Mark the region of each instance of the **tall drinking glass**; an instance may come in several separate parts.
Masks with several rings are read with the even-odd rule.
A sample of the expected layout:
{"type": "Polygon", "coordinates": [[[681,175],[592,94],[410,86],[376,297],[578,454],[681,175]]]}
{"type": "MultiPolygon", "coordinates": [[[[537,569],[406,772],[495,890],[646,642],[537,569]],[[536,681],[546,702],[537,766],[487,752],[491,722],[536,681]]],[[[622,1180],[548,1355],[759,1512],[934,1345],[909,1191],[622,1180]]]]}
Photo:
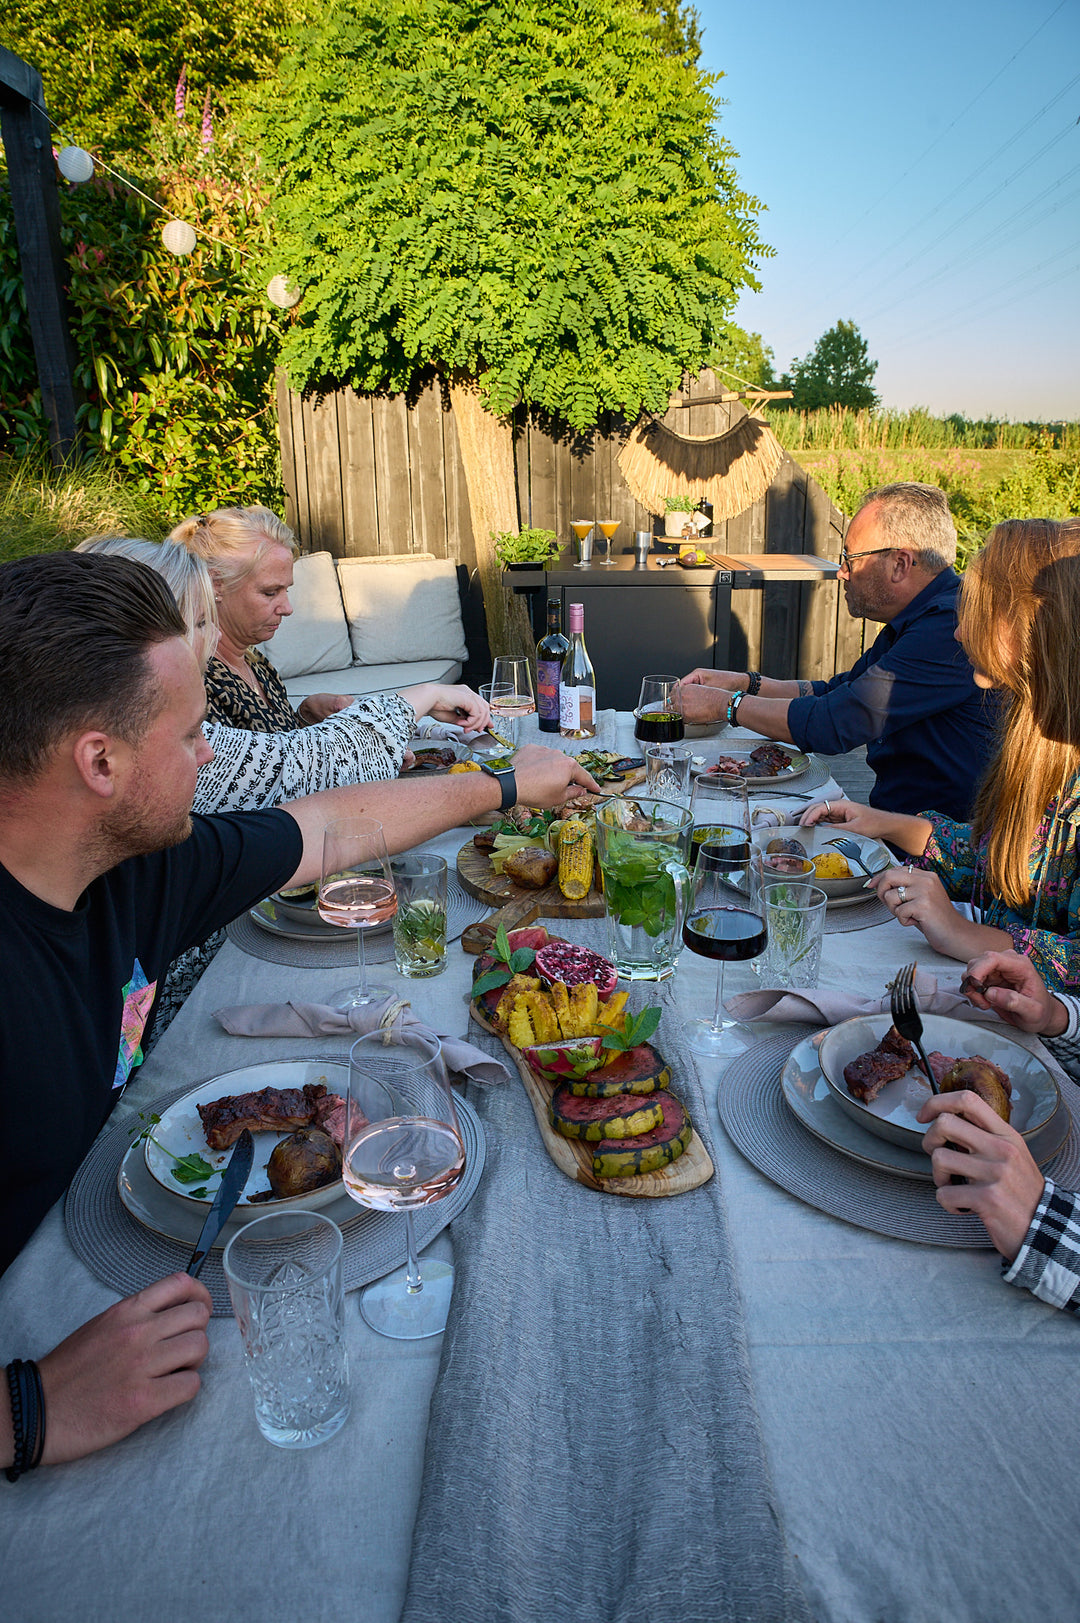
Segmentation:
{"type": "Polygon", "coordinates": [[[361,1205],[374,1210],[405,1213],[407,1266],[367,1287],[360,1300],[365,1321],[379,1333],[397,1339],[422,1339],[444,1329],[453,1283],[453,1266],[438,1260],[426,1261],[422,1276],[416,1250],[413,1210],[442,1198],[454,1189],[465,1171],[465,1155],[451,1087],[438,1039],[413,1032],[388,1039],[382,1031],[359,1037],[350,1050],[350,1080],[343,1157],[343,1183],[348,1194],[361,1205]]]}
{"type": "Polygon", "coordinates": [[[611,542],[620,525],[621,521],[613,520],[598,521],[597,526],[603,536],[605,545],[605,556],[598,561],[604,566],[611,566],[614,561],[611,555],[611,542]]]}
{"type": "Polygon", "coordinates": [[[357,931],[358,984],[331,995],[331,1004],[346,1009],[380,1001],[388,995],[389,988],[368,978],[364,942],[365,930],[392,920],[398,904],[381,822],[368,817],[351,817],[330,822],[324,830],[322,870],[318,896],[318,912],[325,922],[357,931]]]}
{"type": "Polygon", "coordinates": [[[642,743],[678,743],[684,739],[684,724],[678,678],[667,675],[649,675],[642,679],[638,703],[635,710],[635,738],[642,743]]]}
{"type": "Polygon", "coordinates": [[[674,973],[681,948],[681,931],[690,892],[689,857],[691,818],[687,808],[645,795],[635,795],[634,801],[614,796],[596,809],[596,834],[610,944],[610,955],[620,976],[632,980],[664,980],[674,973]]]}

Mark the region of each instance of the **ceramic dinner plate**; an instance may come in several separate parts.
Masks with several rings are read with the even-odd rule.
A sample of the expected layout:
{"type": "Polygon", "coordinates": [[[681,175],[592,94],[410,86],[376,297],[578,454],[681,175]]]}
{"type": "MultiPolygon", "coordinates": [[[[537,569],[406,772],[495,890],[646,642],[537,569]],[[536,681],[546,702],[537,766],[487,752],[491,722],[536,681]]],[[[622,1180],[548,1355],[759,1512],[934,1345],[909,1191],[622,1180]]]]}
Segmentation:
{"type": "MultiPolygon", "coordinates": [[[[172,1174],[176,1159],[197,1152],[215,1168],[224,1167],[232,1151],[214,1152],[208,1146],[196,1106],[224,1097],[272,1087],[299,1089],[310,1083],[324,1083],[330,1093],[348,1094],[349,1065],[325,1060],[267,1061],[223,1074],[202,1084],[169,1107],[153,1130],[153,1138],[143,1140],[143,1157],[148,1174],[173,1201],[179,1200],[203,1219],[218,1187],[218,1179],[209,1181],[205,1197],[195,1197],[190,1186],[178,1182],[172,1174]]],[[[286,1133],[259,1132],[254,1135],[255,1153],[251,1173],[238,1205],[253,1214],[284,1209],[321,1209],[333,1203],[342,1193],[340,1181],[291,1199],[251,1202],[251,1195],[270,1189],[266,1168],[270,1155],[286,1133]]]]}
{"type": "MultiPolygon", "coordinates": [[[[879,1137],[842,1111],[821,1071],[815,1039],[807,1038],[794,1048],[781,1074],[781,1087],[785,1101],[801,1124],[813,1135],[860,1164],[922,1182],[933,1182],[930,1161],[921,1148],[911,1149],[879,1137]]],[[[1027,1142],[1038,1165],[1045,1166],[1058,1153],[1069,1133],[1070,1117],[1063,1107],[1054,1113],[1043,1129],[1027,1142]]]]}
{"type": "MultiPolygon", "coordinates": [[[[811,756],[790,746],[781,744],[777,746],[790,758],[790,766],[773,775],[756,775],[752,771],[743,774],[748,786],[759,787],[783,784],[801,777],[808,771],[811,764],[811,756]]],[[[753,749],[768,741],[762,740],[757,744],[744,744],[714,747],[702,752],[703,765],[692,767],[692,776],[704,776],[722,755],[749,764],[749,758],[753,749]]]]}
{"type": "MultiPolygon", "coordinates": [[[[753,828],[752,841],[763,852],[772,841],[779,839],[798,840],[811,860],[821,854],[842,855],[826,842],[836,833],[834,825],[821,824],[809,827],[786,826],[781,828],[753,828]]],[[[877,899],[875,891],[864,889],[867,876],[850,862],[851,876],[847,878],[826,879],[815,877],[811,882],[825,892],[831,906],[843,900],[850,905],[877,899]]],[[[894,859],[886,847],[877,840],[860,836],[851,836],[867,866],[876,873],[894,865],[894,859]]]]}
{"type": "MultiPolygon", "coordinates": [[[[856,1123],[880,1137],[909,1149],[918,1149],[926,1128],[916,1120],[916,1113],[929,1094],[929,1087],[916,1067],[881,1090],[872,1103],[864,1104],[851,1096],[844,1081],[843,1068],[858,1056],[874,1049],[891,1026],[889,1014],[856,1017],[828,1030],[821,1043],[818,1062],[838,1106],[856,1123]]],[[[923,1014],[923,1048],[962,1058],[980,1055],[1003,1069],[1011,1080],[1012,1124],[1029,1143],[1049,1127],[1055,1116],[1067,1117],[1056,1081],[1043,1062],[997,1027],[930,1014],[923,1014]]]]}
{"type": "MultiPolygon", "coordinates": [[[[249,917],[267,933],[288,939],[316,942],[343,942],[348,934],[355,936],[354,930],[347,932],[345,928],[326,924],[314,908],[309,909],[293,904],[282,905],[277,897],[268,897],[250,909],[249,917]]],[[[367,927],[367,936],[383,935],[392,929],[392,919],[377,925],[367,927]]]]}

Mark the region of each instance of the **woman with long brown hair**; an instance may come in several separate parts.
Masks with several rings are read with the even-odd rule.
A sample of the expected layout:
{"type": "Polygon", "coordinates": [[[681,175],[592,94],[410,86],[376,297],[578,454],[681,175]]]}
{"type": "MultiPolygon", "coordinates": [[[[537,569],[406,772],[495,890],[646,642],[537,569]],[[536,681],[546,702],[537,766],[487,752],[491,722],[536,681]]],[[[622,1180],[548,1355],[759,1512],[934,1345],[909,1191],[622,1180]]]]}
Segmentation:
{"type": "Polygon", "coordinates": [[[845,801],[810,807],[802,822],[831,821],[911,853],[911,865],[886,869],[877,882],[877,893],[902,924],[917,926],[937,951],[960,960],[1012,947],[1029,956],[1051,989],[1080,984],[1080,858],[1076,849],[1080,822],[1080,520],[1008,520],[996,526],[964,575],[957,633],[981,686],[1000,690],[1003,702],[997,747],[978,790],[971,823],[958,823],[931,810],[917,817],[886,813],[845,801]],[[964,913],[952,904],[971,904],[964,913]]]}

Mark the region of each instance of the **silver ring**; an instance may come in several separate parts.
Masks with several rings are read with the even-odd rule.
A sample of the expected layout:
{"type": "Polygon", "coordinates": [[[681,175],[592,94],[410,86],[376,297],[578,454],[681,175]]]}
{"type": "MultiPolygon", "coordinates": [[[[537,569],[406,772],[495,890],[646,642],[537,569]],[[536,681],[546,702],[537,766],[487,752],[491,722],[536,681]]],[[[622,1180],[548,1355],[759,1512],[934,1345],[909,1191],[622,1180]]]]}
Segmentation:
{"type": "Polygon", "coordinates": [[[903,903],[906,901],[906,888],[903,884],[897,885],[897,895],[900,902],[903,903]]]}
{"type": "Polygon", "coordinates": [[[827,815],[831,815],[831,805],[829,801],[825,799],[824,804],[827,815]]]}

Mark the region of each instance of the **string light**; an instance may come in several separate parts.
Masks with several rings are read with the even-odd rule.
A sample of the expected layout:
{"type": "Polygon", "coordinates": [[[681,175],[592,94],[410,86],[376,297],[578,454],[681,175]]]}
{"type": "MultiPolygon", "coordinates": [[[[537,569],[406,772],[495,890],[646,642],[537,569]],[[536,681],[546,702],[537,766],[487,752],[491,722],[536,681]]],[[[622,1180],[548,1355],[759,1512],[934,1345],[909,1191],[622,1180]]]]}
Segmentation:
{"type": "Polygon", "coordinates": [[[83,183],[89,181],[94,173],[94,161],[90,153],[77,146],[71,145],[62,148],[57,157],[57,163],[61,173],[71,183],[83,183]]]}
{"type": "Polygon", "coordinates": [[[291,309],[298,303],[301,295],[299,290],[287,280],[285,276],[278,274],[271,279],[267,286],[267,296],[274,305],[283,309],[291,309]]]}
{"type": "Polygon", "coordinates": [[[173,218],[162,229],[161,237],[166,250],[179,257],[188,255],[194,250],[197,240],[195,231],[189,223],[173,218]]]}

